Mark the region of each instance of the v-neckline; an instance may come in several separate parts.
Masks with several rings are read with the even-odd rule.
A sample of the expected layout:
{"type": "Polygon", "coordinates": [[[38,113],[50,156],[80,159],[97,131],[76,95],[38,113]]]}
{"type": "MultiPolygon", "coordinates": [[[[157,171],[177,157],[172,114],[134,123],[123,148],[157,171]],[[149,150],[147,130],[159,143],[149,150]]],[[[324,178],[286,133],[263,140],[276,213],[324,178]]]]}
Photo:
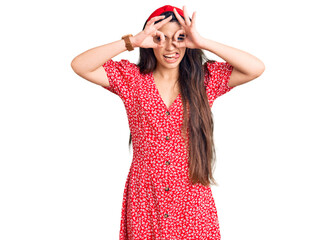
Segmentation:
{"type": "Polygon", "coordinates": [[[151,72],[150,77],[151,82],[155,92],[161,103],[165,108],[167,110],[168,110],[172,109],[177,102],[180,97],[181,93],[180,92],[169,107],[168,107],[163,100],[157,87],[154,79],[154,75],[153,72],[151,72]]]}

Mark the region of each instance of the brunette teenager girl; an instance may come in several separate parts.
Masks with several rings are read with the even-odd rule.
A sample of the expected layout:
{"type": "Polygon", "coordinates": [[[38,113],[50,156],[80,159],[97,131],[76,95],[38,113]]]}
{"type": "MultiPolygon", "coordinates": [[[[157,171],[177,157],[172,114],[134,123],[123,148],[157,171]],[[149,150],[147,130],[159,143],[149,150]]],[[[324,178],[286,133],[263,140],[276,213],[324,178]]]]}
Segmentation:
{"type": "Polygon", "coordinates": [[[154,11],[147,20],[142,31],[135,35],[125,35],[119,40],[87,50],[74,58],[70,65],[77,74],[87,80],[99,85],[120,97],[125,105],[130,129],[130,142],[133,148],[133,157],[123,195],[119,240],[144,240],[155,239],[180,240],[190,239],[217,240],[221,239],[217,212],[210,185],[217,185],[213,177],[213,166],[215,158],[213,135],[213,122],[211,108],[215,99],[228,92],[237,86],[253,80],[262,74],[265,67],[259,59],[248,53],[203,37],[196,30],[196,12],[189,18],[185,6],[182,10],[176,7],[166,5],[154,11]],[[127,50],[131,51],[135,48],[140,48],[140,57],[138,65],[127,60],[115,61],[112,58],[127,50]],[[219,56],[226,62],[209,61],[201,50],[207,50],[219,56]]]}

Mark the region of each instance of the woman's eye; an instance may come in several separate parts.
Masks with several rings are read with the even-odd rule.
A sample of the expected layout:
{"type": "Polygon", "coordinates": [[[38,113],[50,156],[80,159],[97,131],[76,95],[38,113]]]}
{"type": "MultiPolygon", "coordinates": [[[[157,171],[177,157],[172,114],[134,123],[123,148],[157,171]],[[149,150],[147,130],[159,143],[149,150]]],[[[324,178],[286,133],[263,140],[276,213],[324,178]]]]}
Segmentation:
{"type": "Polygon", "coordinates": [[[180,35],[178,38],[179,41],[183,41],[185,39],[185,35],[180,35]]]}

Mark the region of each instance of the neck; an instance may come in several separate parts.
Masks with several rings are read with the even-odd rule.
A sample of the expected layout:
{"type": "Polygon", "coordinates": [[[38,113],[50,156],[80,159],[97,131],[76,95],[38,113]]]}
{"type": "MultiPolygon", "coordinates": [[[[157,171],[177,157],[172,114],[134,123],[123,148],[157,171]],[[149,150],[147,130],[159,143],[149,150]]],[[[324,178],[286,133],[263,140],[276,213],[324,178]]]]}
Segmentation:
{"type": "Polygon", "coordinates": [[[169,81],[176,82],[179,76],[179,68],[170,69],[164,68],[163,67],[158,65],[154,71],[153,74],[157,75],[156,76],[164,81],[169,81]]]}

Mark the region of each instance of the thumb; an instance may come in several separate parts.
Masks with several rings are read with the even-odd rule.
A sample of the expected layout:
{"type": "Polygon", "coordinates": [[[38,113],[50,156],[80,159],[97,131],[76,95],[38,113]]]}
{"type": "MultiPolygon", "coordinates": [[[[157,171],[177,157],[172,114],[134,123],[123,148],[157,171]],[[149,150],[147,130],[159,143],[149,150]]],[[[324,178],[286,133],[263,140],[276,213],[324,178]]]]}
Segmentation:
{"type": "Polygon", "coordinates": [[[156,41],[156,42],[159,41],[156,45],[156,47],[163,47],[165,41],[165,37],[163,33],[159,31],[156,31],[154,38],[158,39],[156,41]]]}

